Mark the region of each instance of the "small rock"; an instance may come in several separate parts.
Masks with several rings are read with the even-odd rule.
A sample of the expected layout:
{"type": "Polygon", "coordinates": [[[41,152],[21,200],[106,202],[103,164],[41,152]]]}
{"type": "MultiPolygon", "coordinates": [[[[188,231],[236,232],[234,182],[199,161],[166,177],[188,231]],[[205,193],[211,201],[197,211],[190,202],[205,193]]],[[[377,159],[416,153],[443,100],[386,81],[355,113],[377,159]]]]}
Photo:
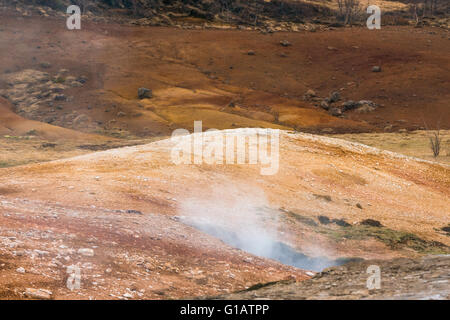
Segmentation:
{"type": "Polygon", "coordinates": [[[329,99],[329,102],[332,103],[339,101],[341,99],[340,94],[340,93],[336,91],[337,92],[332,92],[329,99]]]}
{"type": "Polygon", "coordinates": [[[127,210],[126,213],[133,214],[142,215],[142,212],[137,210],[127,210]]]}
{"type": "Polygon", "coordinates": [[[355,112],[362,114],[369,113],[375,110],[375,107],[371,106],[367,104],[365,104],[355,110],[355,112]]]}
{"type": "Polygon", "coordinates": [[[51,299],[52,293],[50,290],[42,289],[27,288],[25,292],[25,295],[28,297],[36,299],[41,299],[46,300],[51,299]]]}
{"type": "Polygon", "coordinates": [[[330,107],[327,101],[323,100],[320,104],[320,107],[325,110],[329,110],[330,107]]]}
{"type": "Polygon", "coordinates": [[[151,90],[147,88],[139,88],[138,91],[138,95],[139,99],[152,98],[152,90],[151,90]]]}
{"type": "Polygon", "coordinates": [[[333,219],[332,222],[339,226],[343,227],[347,227],[351,226],[350,224],[343,219],[333,219]]]}
{"type": "Polygon", "coordinates": [[[376,227],[381,227],[383,226],[379,221],[371,219],[366,219],[360,222],[362,223],[359,224],[364,225],[376,227]]]}
{"type": "Polygon", "coordinates": [[[330,115],[335,116],[337,117],[342,115],[342,110],[338,108],[331,108],[329,111],[330,115]]]}
{"type": "Polygon", "coordinates": [[[94,256],[94,250],[89,248],[82,248],[78,250],[78,253],[84,256],[88,256],[90,257],[94,256]]]}
{"type": "Polygon", "coordinates": [[[316,97],[317,97],[317,95],[315,91],[311,89],[310,89],[304,94],[304,98],[306,99],[310,99],[316,97]]]}
{"type": "Polygon", "coordinates": [[[57,94],[56,96],[55,94],[54,100],[57,101],[64,101],[66,100],[66,96],[63,94],[57,94]]]}
{"type": "Polygon", "coordinates": [[[255,51],[251,50],[250,49],[247,53],[247,55],[252,56],[256,55],[255,51]]]}
{"type": "Polygon", "coordinates": [[[25,269],[22,267],[20,267],[16,269],[16,272],[24,274],[25,273],[25,269]]]}
{"type": "Polygon", "coordinates": [[[347,111],[355,109],[359,106],[359,103],[351,100],[344,102],[343,105],[344,111],[347,111]]]}
{"type": "Polygon", "coordinates": [[[280,41],[280,43],[283,47],[287,47],[292,45],[289,41],[285,40],[281,40],[283,41],[280,41]]]}
{"type": "Polygon", "coordinates": [[[319,216],[318,219],[321,224],[325,224],[326,225],[331,223],[330,219],[326,216],[319,216]]]}
{"type": "Polygon", "coordinates": [[[40,65],[40,67],[47,69],[51,67],[51,64],[48,62],[41,62],[40,65]]]}
{"type": "Polygon", "coordinates": [[[79,77],[75,80],[82,84],[86,83],[87,79],[87,77],[83,76],[81,76],[79,77]]]}
{"type": "Polygon", "coordinates": [[[381,72],[381,67],[379,66],[375,66],[372,68],[372,72],[381,72]]]}

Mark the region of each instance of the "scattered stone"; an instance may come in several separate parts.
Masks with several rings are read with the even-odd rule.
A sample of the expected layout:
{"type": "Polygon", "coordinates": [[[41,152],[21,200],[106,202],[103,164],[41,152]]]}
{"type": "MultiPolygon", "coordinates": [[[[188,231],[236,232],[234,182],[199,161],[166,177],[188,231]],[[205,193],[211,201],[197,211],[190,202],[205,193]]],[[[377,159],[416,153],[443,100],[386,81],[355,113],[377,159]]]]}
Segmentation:
{"type": "Polygon", "coordinates": [[[382,70],[380,66],[375,66],[372,68],[372,72],[381,72],[381,70],[382,70]]]}
{"type": "Polygon", "coordinates": [[[390,131],[394,128],[393,127],[392,125],[388,125],[384,127],[384,131],[390,131]]]}
{"type": "Polygon", "coordinates": [[[443,231],[448,232],[446,233],[450,234],[450,223],[449,225],[442,228],[440,229],[443,231]]]}
{"type": "Polygon", "coordinates": [[[355,112],[364,114],[367,113],[373,112],[376,108],[367,104],[365,104],[355,110],[355,112]]]}
{"type": "Polygon", "coordinates": [[[119,111],[117,115],[118,117],[122,117],[126,116],[126,113],[121,111],[120,112],[119,111]]]}
{"type": "Polygon", "coordinates": [[[361,220],[360,224],[363,225],[375,227],[381,227],[383,226],[379,221],[371,219],[366,219],[362,221],[361,220]]]}
{"type": "Polygon", "coordinates": [[[322,224],[326,225],[331,223],[331,220],[326,216],[322,216],[322,215],[318,217],[319,222],[322,224]]]}
{"type": "Polygon", "coordinates": [[[360,102],[356,102],[354,101],[351,100],[344,102],[342,106],[343,106],[343,111],[348,111],[356,109],[360,104],[358,103],[360,102]]]}
{"type": "Polygon", "coordinates": [[[312,98],[317,97],[317,95],[315,91],[311,89],[308,89],[306,93],[304,95],[304,99],[307,100],[311,99],[312,98]]]}
{"type": "Polygon", "coordinates": [[[44,143],[40,145],[42,146],[40,147],[45,148],[54,148],[58,145],[54,143],[44,143]]]}
{"type": "Polygon", "coordinates": [[[130,210],[126,210],[126,213],[131,214],[135,214],[140,215],[144,214],[142,212],[137,210],[132,210],[132,209],[130,210]]]}
{"type": "Polygon", "coordinates": [[[283,41],[280,41],[280,44],[284,47],[288,47],[292,45],[289,41],[285,40],[281,40],[283,41]]]}
{"type": "Polygon", "coordinates": [[[42,62],[40,63],[40,67],[41,67],[45,69],[47,69],[51,67],[51,64],[48,62],[42,62]]]}
{"type": "Polygon", "coordinates": [[[327,195],[313,194],[315,198],[316,197],[318,199],[324,200],[328,202],[331,202],[332,200],[331,196],[327,195]]]}
{"type": "Polygon", "coordinates": [[[44,289],[41,289],[27,288],[25,292],[25,296],[35,299],[38,299],[47,300],[51,299],[52,293],[52,291],[44,289]]]}
{"type": "Polygon", "coordinates": [[[330,107],[327,101],[323,100],[320,104],[320,107],[325,110],[329,110],[330,107]]]}
{"type": "Polygon", "coordinates": [[[343,219],[333,219],[332,222],[339,226],[344,227],[348,227],[352,225],[350,224],[343,219]]]}
{"type": "Polygon", "coordinates": [[[94,250],[89,248],[82,248],[78,250],[78,253],[84,256],[88,256],[90,257],[94,256],[94,250]]]}
{"type": "Polygon", "coordinates": [[[138,91],[138,95],[139,99],[152,98],[152,90],[151,90],[147,88],[139,88],[138,91]]]}
{"type": "Polygon", "coordinates": [[[256,55],[255,51],[251,50],[250,49],[247,53],[247,55],[252,56],[256,55]]]}
{"type": "Polygon", "coordinates": [[[356,206],[357,208],[362,209],[363,209],[362,205],[359,203],[357,203],[356,206]]]}
{"type": "Polygon", "coordinates": [[[335,116],[337,117],[342,115],[342,110],[339,108],[331,108],[329,111],[330,115],[335,116]]]}
{"type": "Polygon", "coordinates": [[[20,267],[16,269],[16,272],[23,274],[25,273],[25,269],[22,267],[20,267]]]}
{"type": "Polygon", "coordinates": [[[87,79],[87,77],[83,76],[81,76],[79,77],[75,80],[82,84],[86,83],[87,79]]]}
{"type": "Polygon", "coordinates": [[[330,103],[334,103],[340,100],[341,99],[340,94],[339,92],[335,91],[336,92],[332,92],[330,96],[329,101],[330,103]]]}
{"type": "Polygon", "coordinates": [[[57,101],[64,101],[66,100],[66,96],[63,94],[58,94],[54,96],[54,100],[57,101]]]}

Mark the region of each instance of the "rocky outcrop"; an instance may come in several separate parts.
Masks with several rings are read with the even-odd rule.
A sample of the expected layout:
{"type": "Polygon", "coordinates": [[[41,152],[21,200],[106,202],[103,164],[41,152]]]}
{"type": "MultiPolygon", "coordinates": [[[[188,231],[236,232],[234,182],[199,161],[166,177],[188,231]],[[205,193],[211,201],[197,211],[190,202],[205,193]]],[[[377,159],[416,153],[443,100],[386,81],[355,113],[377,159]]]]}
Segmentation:
{"type": "Polygon", "coordinates": [[[443,256],[428,256],[417,259],[410,259],[402,258],[391,260],[378,260],[359,262],[353,262],[342,266],[329,268],[318,274],[311,279],[297,283],[293,281],[267,284],[262,284],[248,290],[218,297],[216,299],[291,299],[295,300],[314,299],[328,300],[361,299],[397,299],[420,300],[450,300],[450,255],[443,256]],[[376,266],[380,271],[380,289],[367,285],[371,274],[367,272],[369,266],[376,266]]]}

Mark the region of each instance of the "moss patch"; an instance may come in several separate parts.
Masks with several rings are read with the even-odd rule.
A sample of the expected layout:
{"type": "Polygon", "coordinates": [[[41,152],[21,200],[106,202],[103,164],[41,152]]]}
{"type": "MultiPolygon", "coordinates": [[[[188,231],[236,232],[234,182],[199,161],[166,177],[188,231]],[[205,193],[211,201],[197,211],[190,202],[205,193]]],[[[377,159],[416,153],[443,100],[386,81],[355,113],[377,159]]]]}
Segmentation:
{"type": "Polygon", "coordinates": [[[330,220],[330,224],[320,224],[316,223],[314,218],[304,216],[300,214],[284,209],[282,210],[288,218],[292,218],[299,222],[312,228],[316,232],[321,234],[334,241],[339,242],[345,239],[352,240],[365,240],[373,238],[384,243],[390,248],[394,250],[407,249],[411,249],[422,254],[445,254],[450,253],[450,248],[441,242],[425,240],[412,233],[404,231],[395,230],[379,225],[375,226],[364,224],[353,225],[347,224],[343,225],[336,223],[331,224],[334,220],[330,220]]]}

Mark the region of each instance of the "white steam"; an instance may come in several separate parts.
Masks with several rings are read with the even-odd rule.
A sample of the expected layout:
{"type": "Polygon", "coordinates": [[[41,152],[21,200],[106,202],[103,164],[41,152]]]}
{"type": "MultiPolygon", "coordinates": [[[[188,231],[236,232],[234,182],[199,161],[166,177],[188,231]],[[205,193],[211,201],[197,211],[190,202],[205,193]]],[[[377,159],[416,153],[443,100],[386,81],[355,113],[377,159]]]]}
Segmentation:
{"type": "Polygon", "coordinates": [[[203,194],[181,201],[179,209],[179,216],[181,221],[221,240],[227,244],[258,256],[269,258],[291,266],[309,270],[319,271],[329,266],[339,264],[335,261],[324,258],[311,258],[298,251],[294,248],[280,241],[279,236],[279,211],[270,208],[263,192],[256,188],[246,188],[225,184],[215,186],[203,194]]]}

